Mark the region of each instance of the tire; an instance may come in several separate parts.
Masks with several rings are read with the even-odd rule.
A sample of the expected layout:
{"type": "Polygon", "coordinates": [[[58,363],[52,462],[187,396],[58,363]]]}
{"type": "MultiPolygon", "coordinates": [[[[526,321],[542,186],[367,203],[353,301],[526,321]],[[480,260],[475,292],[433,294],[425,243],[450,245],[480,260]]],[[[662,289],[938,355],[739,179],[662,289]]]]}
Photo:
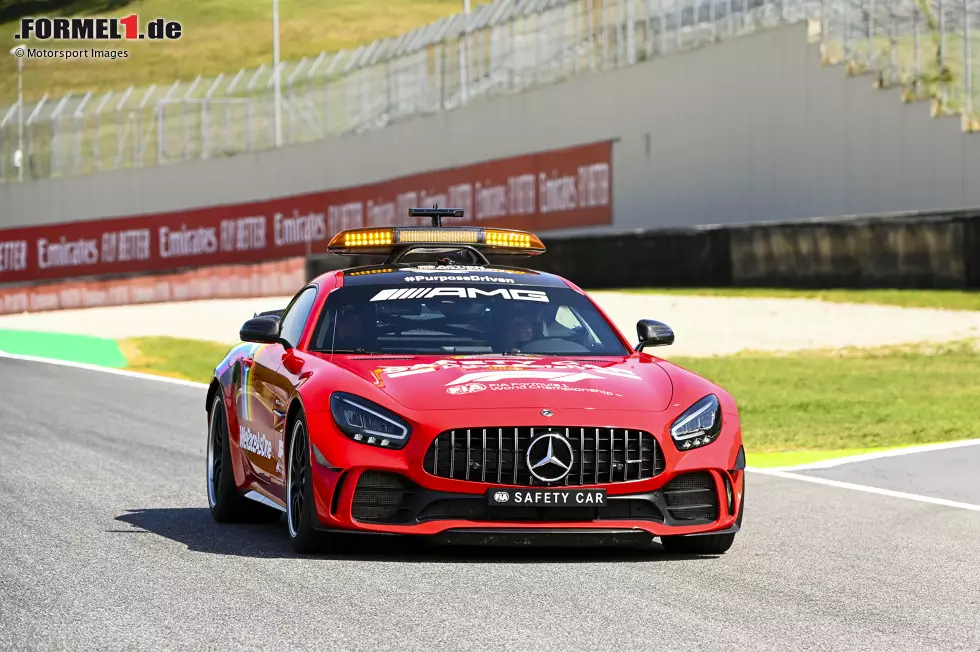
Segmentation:
{"type": "Polygon", "coordinates": [[[211,515],[215,521],[220,523],[241,522],[274,522],[279,520],[281,512],[245,498],[239,494],[235,485],[226,412],[225,413],[223,398],[220,394],[214,399],[209,416],[206,477],[208,500],[211,515]]]}
{"type": "Polygon", "coordinates": [[[300,412],[292,425],[287,457],[287,527],[294,550],[300,554],[309,554],[321,550],[321,537],[314,527],[317,517],[315,509],[312,485],[312,471],[310,461],[310,446],[305,418],[300,412]]]}

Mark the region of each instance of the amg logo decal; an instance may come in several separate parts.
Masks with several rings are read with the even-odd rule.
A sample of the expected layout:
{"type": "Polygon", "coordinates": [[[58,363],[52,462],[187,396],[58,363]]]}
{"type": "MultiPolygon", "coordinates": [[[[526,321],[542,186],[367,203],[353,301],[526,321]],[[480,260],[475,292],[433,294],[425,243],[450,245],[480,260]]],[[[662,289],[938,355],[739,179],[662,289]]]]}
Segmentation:
{"type": "Polygon", "coordinates": [[[444,287],[437,288],[404,288],[386,289],[381,291],[370,300],[373,301],[383,301],[403,299],[425,299],[447,297],[475,299],[481,297],[499,296],[504,299],[543,302],[550,302],[547,295],[544,291],[525,290],[509,288],[503,288],[492,290],[482,290],[478,288],[444,287]]]}
{"type": "Polygon", "coordinates": [[[268,459],[273,459],[272,448],[272,443],[264,434],[258,433],[254,433],[248,428],[240,425],[240,447],[245,450],[252,453],[268,459]]]}

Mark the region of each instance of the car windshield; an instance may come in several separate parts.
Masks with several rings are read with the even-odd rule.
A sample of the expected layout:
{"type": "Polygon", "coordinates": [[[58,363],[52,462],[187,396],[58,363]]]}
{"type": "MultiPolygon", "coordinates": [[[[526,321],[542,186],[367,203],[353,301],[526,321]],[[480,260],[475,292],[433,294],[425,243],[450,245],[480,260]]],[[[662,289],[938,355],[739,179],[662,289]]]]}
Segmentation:
{"type": "Polygon", "coordinates": [[[443,285],[379,285],[341,287],[331,293],[321,314],[310,347],[319,352],[389,354],[527,354],[567,356],[622,356],[630,353],[588,298],[568,288],[501,286],[447,287],[443,285]]]}

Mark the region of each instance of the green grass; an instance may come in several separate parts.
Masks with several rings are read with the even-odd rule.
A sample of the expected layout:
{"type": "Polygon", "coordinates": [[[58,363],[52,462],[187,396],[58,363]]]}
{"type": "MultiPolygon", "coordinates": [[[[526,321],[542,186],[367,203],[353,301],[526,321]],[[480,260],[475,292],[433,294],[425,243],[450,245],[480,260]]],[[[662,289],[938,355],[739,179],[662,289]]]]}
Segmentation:
{"type": "Polygon", "coordinates": [[[739,405],[747,450],[757,453],[787,451],[854,449],[876,449],[980,437],[980,425],[973,414],[980,398],[980,352],[968,342],[934,346],[927,352],[923,347],[897,347],[850,351],[845,355],[815,352],[797,355],[743,354],[725,358],[670,358],[674,362],[706,377],[730,390],[739,405]]]}
{"type": "MultiPolygon", "coordinates": [[[[750,354],[713,358],[671,358],[676,363],[703,375],[730,390],[739,405],[749,462],[753,466],[783,466],[888,448],[980,437],[980,424],[974,415],[980,400],[980,353],[972,343],[955,343],[928,348],[913,346],[784,355],[750,354]]],[[[228,345],[169,338],[136,338],[120,343],[135,370],[207,382],[211,371],[229,349],[228,345]]]]}
{"type": "Polygon", "coordinates": [[[773,288],[646,288],[617,290],[625,293],[758,298],[785,298],[816,299],[828,302],[874,304],[957,310],[980,310],[980,292],[956,290],[905,290],[883,289],[817,289],[813,290],[773,288]]]}
{"type": "MultiPolygon", "coordinates": [[[[101,16],[124,16],[137,12],[143,29],[148,20],[157,17],[181,21],[184,35],[175,42],[101,43],[95,47],[127,49],[130,53],[128,59],[111,61],[87,59],[67,61],[25,60],[24,90],[27,101],[38,99],[46,92],[54,99],[68,92],[123,90],[131,86],[148,86],[153,83],[167,85],[176,80],[191,80],[200,75],[233,74],[243,67],[255,67],[272,62],[272,25],[270,1],[242,0],[136,0],[119,9],[97,12],[101,16]]],[[[281,59],[287,61],[316,56],[321,52],[353,48],[377,39],[397,35],[460,11],[463,4],[458,0],[280,0],[281,59]]],[[[16,102],[16,58],[4,54],[0,59],[0,105],[16,102]]],[[[8,51],[13,45],[18,23],[0,24],[0,41],[8,51]]],[[[35,42],[33,46],[51,49],[66,46],[35,42]]],[[[87,15],[83,12],[69,10],[56,13],[60,15],[87,15]]],[[[92,47],[78,42],[76,48],[92,47]]]]}
{"type": "Polygon", "coordinates": [[[119,347],[129,362],[128,370],[207,383],[215,367],[229,350],[232,345],[168,337],[141,337],[120,340],[119,347]]]}

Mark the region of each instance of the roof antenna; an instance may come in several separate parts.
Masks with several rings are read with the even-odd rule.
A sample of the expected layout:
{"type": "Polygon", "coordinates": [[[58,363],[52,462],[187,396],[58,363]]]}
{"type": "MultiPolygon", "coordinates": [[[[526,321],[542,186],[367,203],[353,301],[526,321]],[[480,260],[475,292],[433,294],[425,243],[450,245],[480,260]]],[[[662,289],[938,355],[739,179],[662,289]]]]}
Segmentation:
{"type": "Polygon", "coordinates": [[[436,209],[438,209],[438,203],[433,204],[434,213],[431,215],[432,225],[433,228],[442,228],[441,220],[442,218],[436,209]]]}

